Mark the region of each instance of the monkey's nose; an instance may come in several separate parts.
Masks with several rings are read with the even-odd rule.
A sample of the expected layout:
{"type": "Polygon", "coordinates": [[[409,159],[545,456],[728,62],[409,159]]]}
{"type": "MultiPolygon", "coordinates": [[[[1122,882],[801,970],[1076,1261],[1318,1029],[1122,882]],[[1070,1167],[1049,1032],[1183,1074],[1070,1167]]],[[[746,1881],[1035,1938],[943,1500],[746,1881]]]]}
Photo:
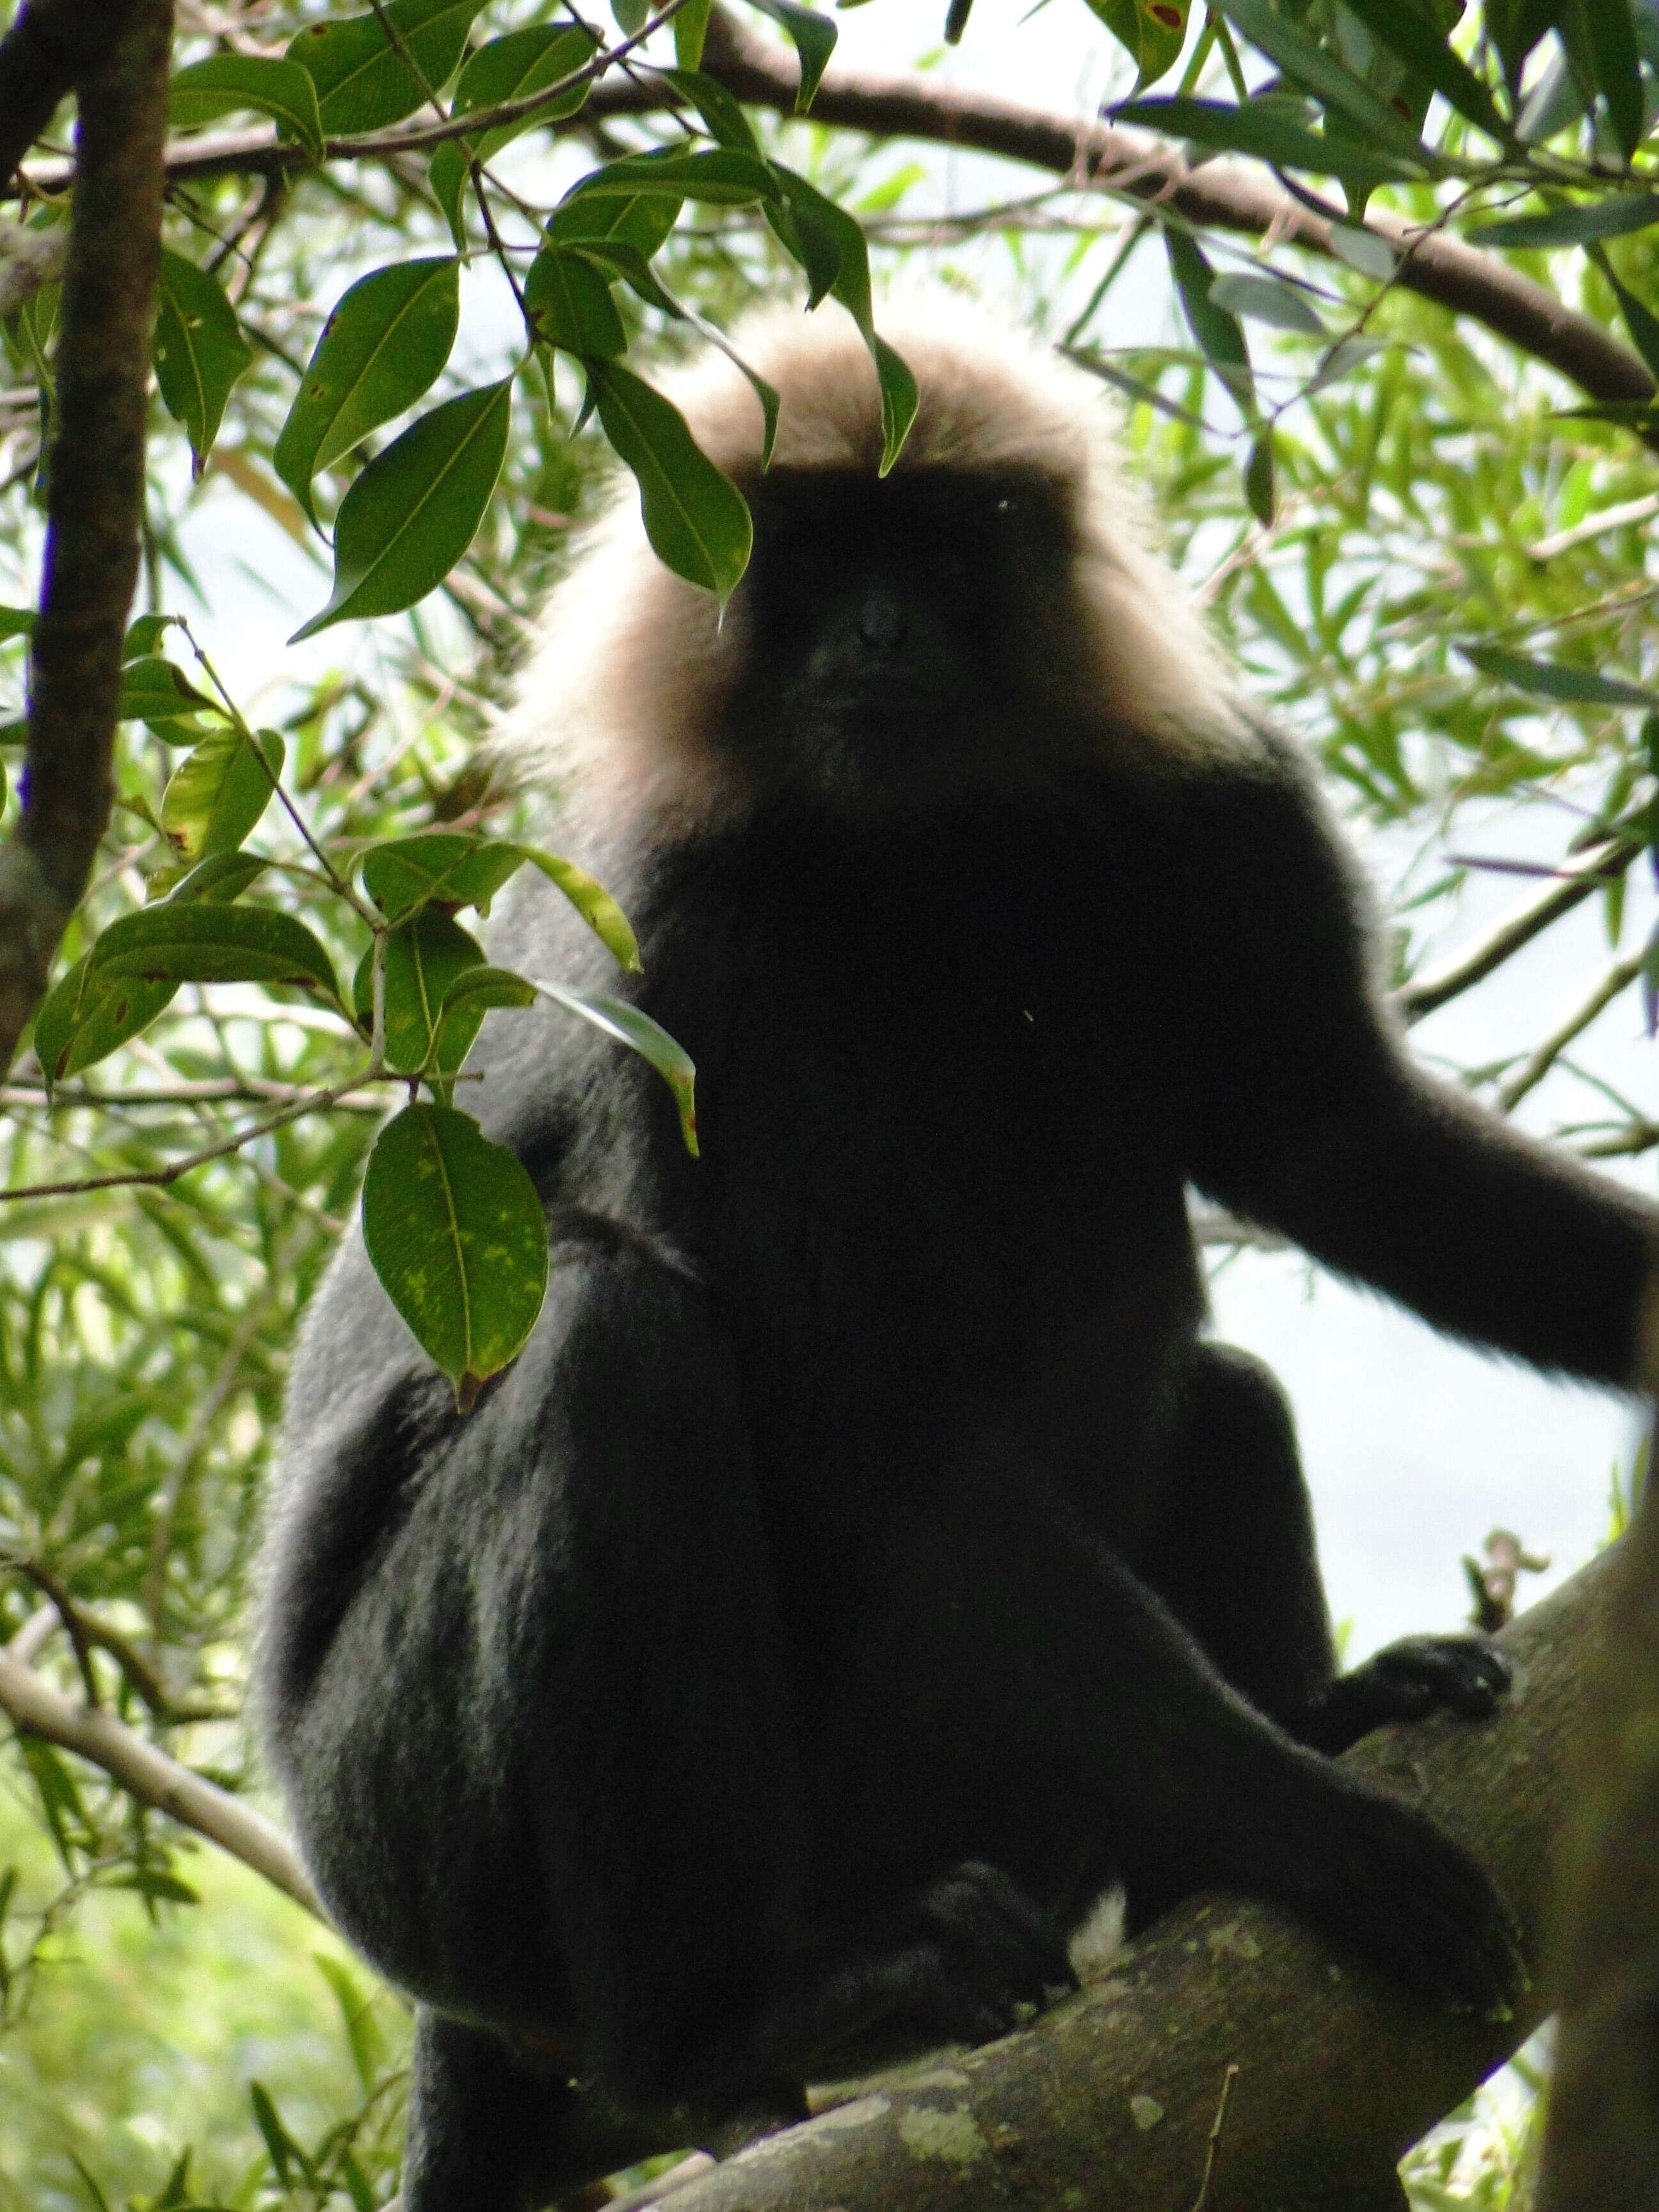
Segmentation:
{"type": "Polygon", "coordinates": [[[896,594],[884,589],[871,592],[863,602],[859,617],[859,632],[863,643],[873,652],[894,652],[905,642],[908,627],[902,605],[896,594]]]}

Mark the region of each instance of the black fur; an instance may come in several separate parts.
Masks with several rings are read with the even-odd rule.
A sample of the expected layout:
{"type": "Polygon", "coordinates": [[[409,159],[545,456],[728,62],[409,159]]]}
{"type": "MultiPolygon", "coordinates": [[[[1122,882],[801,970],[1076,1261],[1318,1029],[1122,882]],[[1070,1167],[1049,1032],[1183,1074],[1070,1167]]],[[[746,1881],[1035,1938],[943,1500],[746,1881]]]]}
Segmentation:
{"type": "MultiPolygon", "coordinates": [[[[872,2026],[994,2035],[1066,1974],[1060,1937],[1118,1877],[1139,1919],[1198,1884],[1277,1898],[1409,1983],[1471,2005],[1501,1998],[1518,1972],[1509,1917],[1477,1868],[1427,1823],[1324,1757],[1391,1716],[1492,1708],[1505,1676],[1482,1644],[1419,1638],[1337,1682],[1290,1415],[1265,1369],[1199,1336],[1204,1304],[1182,1201],[1190,1182],[1475,1341],[1606,1382],[1626,1378],[1658,1233],[1653,1210],[1506,1129],[1410,1066],[1375,993],[1361,896],[1305,775],[1280,741],[1245,728],[1177,745],[1056,705],[1018,640],[1065,605],[1066,515],[1052,489],[896,477],[886,487],[780,485],[745,594],[753,658],[707,771],[736,799],[702,829],[627,829],[611,871],[644,947],[638,999],[696,1058],[703,1158],[689,1160],[656,1077],[548,1011],[491,1018],[477,1097],[545,1193],[556,1251],[546,1310],[520,1361],[460,1418],[386,1306],[354,1242],[316,1300],[296,1371],[261,1664],[269,1743],[321,1891],[348,1934],[424,2004],[406,2212],[504,2212],[554,2185],[573,2075],[626,2108],[795,2109],[804,2070],[872,2026]],[[796,565],[803,538],[830,550],[815,579],[796,565]]],[[[491,946],[496,959],[567,978],[586,957],[552,896],[525,896],[491,946]]]]}

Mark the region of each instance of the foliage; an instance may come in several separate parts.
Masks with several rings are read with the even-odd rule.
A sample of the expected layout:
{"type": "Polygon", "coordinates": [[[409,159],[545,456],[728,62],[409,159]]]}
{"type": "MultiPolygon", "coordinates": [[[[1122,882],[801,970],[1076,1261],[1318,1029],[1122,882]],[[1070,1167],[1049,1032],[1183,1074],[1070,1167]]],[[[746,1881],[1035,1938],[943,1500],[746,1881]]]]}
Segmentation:
{"type": "MultiPolygon", "coordinates": [[[[822,125],[740,108],[702,50],[708,7],[678,0],[636,44],[546,0],[398,0],[360,14],[316,0],[185,6],[171,112],[179,133],[157,333],[144,611],[128,635],[116,817],[26,1058],[6,1087],[0,1246],[0,1644],[240,1793],[251,1788],[237,1724],[249,1564],[289,1334],[367,1174],[368,1245],[396,1304],[465,1401],[534,1321],[545,1240],[534,1197],[469,1115],[465,1054],[484,1012],[542,993],[658,1066],[696,1146],[690,1063],[628,1003],[628,923],[478,750],[607,445],[634,475],[657,551],[697,586],[726,597],[748,557],[747,511],[651,377],[757,298],[837,299],[860,322],[882,385],[891,461],[915,405],[907,369],[881,339],[869,274],[935,235],[929,168],[822,125]],[[203,655],[188,620],[220,583],[202,555],[240,535],[298,548],[319,567],[306,647],[269,683],[203,655]],[[614,996],[492,968],[476,921],[519,868],[547,872],[616,959],[614,996]],[[466,1210],[487,1201],[511,1226],[514,1268],[481,1267],[466,1210]],[[652,97],[612,100],[619,52],[652,97]]],[[[934,272],[1000,291],[1117,395],[1179,566],[1205,596],[1259,696],[1303,729],[1357,811],[1425,847],[1398,915],[1398,980],[1469,866],[1443,856],[1446,824],[1498,801],[1571,828],[1518,864],[1549,880],[1560,848],[1601,854],[1609,966],[1553,1032],[1469,1074],[1507,1109],[1542,1085],[1583,1150],[1637,1158],[1659,1145],[1652,1116],[1564,1076],[1578,1034],[1619,994],[1659,991],[1659,946],[1625,911],[1659,830],[1659,675],[1651,643],[1655,405],[1582,403],[1483,329],[1405,288],[1400,237],[1381,217],[1484,244],[1659,370],[1659,2],[1227,0],[1194,9],[1092,0],[1119,48],[1121,119],[1243,159],[1297,199],[1340,191],[1330,255],[1206,229],[1129,191],[1022,188],[955,220],[934,272]]],[[[20,1872],[0,1899],[0,2065],[70,2075],[64,2009],[137,1929],[163,1953],[189,1922],[241,1913],[167,1823],[70,1756],[34,1740],[4,1750],[20,1872]],[[64,1966],[71,1929],[94,1964],[64,1966]]],[[[331,2108],[287,2053],[213,2117],[119,2150],[67,2128],[89,2171],[78,2201],[371,2203],[390,2188],[398,2043],[389,2000],[386,2041],[331,2108]]],[[[48,283],[5,323],[13,388],[0,393],[0,538],[14,567],[0,648],[16,684],[0,746],[17,746],[56,348],[57,286],[48,283]]],[[[37,2118],[7,2180],[21,2203],[74,2203],[68,2168],[37,2118]]],[[[795,49],[807,108],[836,35],[830,15],[768,0],[795,49]]],[[[43,156],[32,227],[64,222],[63,175],[43,156]]]]}

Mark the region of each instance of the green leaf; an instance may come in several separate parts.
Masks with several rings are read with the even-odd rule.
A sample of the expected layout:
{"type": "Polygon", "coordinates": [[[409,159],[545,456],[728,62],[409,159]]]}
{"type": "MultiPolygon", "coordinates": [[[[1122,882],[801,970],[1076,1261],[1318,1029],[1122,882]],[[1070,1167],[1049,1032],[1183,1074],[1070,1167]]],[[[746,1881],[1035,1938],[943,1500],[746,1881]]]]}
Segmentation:
{"type": "Polygon", "coordinates": [[[1471,244],[1517,249],[1566,246],[1636,232],[1659,223],[1659,196],[1644,192],[1589,201],[1536,215],[1505,220],[1478,227],[1468,234],[1471,244]]]}
{"type": "Polygon", "coordinates": [[[1382,97],[1287,15],[1279,13],[1267,0],[1216,0],[1220,12],[1287,76],[1357,126],[1370,148],[1391,153],[1435,174],[1443,166],[1382,97]]]}
{"type": "Polygon", "coordinates": [[[695,71],[700,68],[713,7],[713,0],[687,0],[674,16],[672,26],[677,62],[682,71],[695,71]]]}
{"type": "Polygon", "coordinates": [[[530,854],[521,845],[459,832],[422,833],[376,845],[363,855],[362,873],[365,889],[389,921],[400,922],[429,904],[453,908],[471,906],[486,914],[495,894],[530,854]]]}
{"type": "Polygon", "coordinates": [[[36,622],[36,612],[31,609],[0,606],[0,642],[20,637],[32,637],[36,622]]]}
{"type": "Polygon", "coordinates": [[[1617,299],[1632,342],[1656,382],[1659,384],[1659,318],[1626,287],[1613,267],[1609,258],[1599,243],[1591,245],[1589,253],[1607,281],[1617,299]]]}
{"type": "Polygon", "coordinates": [[[659,72],[663,79],[694,105],[710,136],[720,145],[757,155],[761,149],[740,104],[727,88],[717,80],[688,66],[659,72]]]}
{"type": "Polygon", "coordinates": [[[222,52],[179,70],[168,82],[169,121],[185,131],[200,127],[228,112],[250,109],[267,114],[317,161],[324,156],[324,137],[315,85],[309,73],[291,59],[222,52]]]}
{"type": "Polygon", "coordinates": [[[1200,248],[1188,234],[1166,225],[1164,235],[1172,274],[1188,324],[1203,354],[1248,415],[1255,412],[1255,388],[1247,343],[1237,319],[1212,298],[1213,269],[1200,248]]]}
{"type": "Polygon", "coordinates": [[[761,156],[734,148],[722,146],[690,152],[671,149],[664,152],[620,156],[584,176],[566,199],[602,197],[634,197],[643,191],[721,205],[749,205],[778,197],[779,185],[771,166],[761,156]]]}
{"type": "Polygon", "coordinates": [[[410,425],[356,477],[342,502],[335,525],[335,585],[328,604],[299,629],[289,641],[297,641],[337,622],[393,613],[415,604],[439,584],[467,550],[486,511],[504,459],[510,418],[511,379],[447,400],[410,425]]]}
{"type": "Polygon", "coordinates": [[[654,255],[673,228],[684,202],[678,198],[641,191],[631,198],[596,195],[566,198],[545,224],[545,236],[553,242],[604,240],[630,246],[647,260],[654,255]]]}
{"type": "Polygon", "coordinates": [[[1240,152],[1282,167],[1333,176],[1365,194],[1382,184],[1409,179],[1417,173],[1407,163],[1370,153],[1344,139],[1317,134],[1285,117],[1279,103],[1267,100],[1237,106],[1186,97],[1131,100],[1113,111],[1114,121],[1149,127],[1204,147],[1240,152]]]}
{"type": "Polygon", "coordinates": [[[554,884],[625,970],[638,972],[641,965],[638,945],[634,932],[619,904],[599,880],[566,859],[530,846],[519,848],[523,857],[554,884]]]}
{"type": "Polygon", "coordinates": [[[1486,0],[1484,14],[1486,27],[1496,44],[1503,62],[1506,79],[1513,92],[1519,87],[1526,58],[1565,11],[1570,0],[1486,0]]]}
{"type": "Polygon", "coordinates": [[[1379,234],[1359,227],[1332,223],[1328,230],[1332,254],[1358,273],[1380,283],[1390,281],[1400,258],[1396,248],[1379,234]]]}
{"type": "MultiPolygon", "coordinates": [[[[1344,4],[1380,44],[1408,65],[1412,71],[1443,96],[1450,106],[1500,144],[1507,147],[1514,143],[1514,127],[1498,111],[1487,88],[1449,44],[1407,0],[1344,0],[1344,4]]],[[[1594,0],[1599,9],[1604,0],[1594,0]]]]}
{"type": "Polygon", "coordinates": [[[744,572],[753,538],[749,509],[736,487],[697,447],[678,409],[646,383],[615,362],[594,360],[586,364],[590,387],[608,441],[637,479],[646,536],[665,566],[693,584],[726,599],[744,572]]]}
{"type": "Polygon", "coordinates": [[[832,21],[793,0],[750,0],[750,4],[775,21],[783,28],[795,46],[801,69],[794,112],[804,115],[809,109],[837,41],[838,31],[832,21]]]}
{"type": "Polygon", "coordinates": [[[515,1358],[536,1322],[544,1296],[548,1267],[545,1213],[529,1175],[513,1152],[485,1138],[474,1120],[448,1107],[418,1103],[405,1108],[381,1130],[370,1157],[363,1190],[362,1218],[367,1255],[390,1299],[422,1348],[451,1382],[462,1410],[470,1407],[482,1382],[515,1358]]]}
{"type": "Polygon", "coordinates": [[[253,357],[228,301],[213,276],[164,246],[161,253],[153,360],[164,404],[186,430],[192,449],[195,474],[198,477],[216,437],[231,389],[253,357]]]}
{"type": "Polygon", "coordinates": [[[1659,691],[1568,665],[1543,661],[1492,647],[1460,646],[1462,654],[1484,673],[1522,690],[1568,703],[1653,708],[1659,704],[1659,691]]]}
{"type": "Polygon", "coordinates": [[[466,36],[484,0],[391,0],[386,12],[419,74],[413,73],[374,13],[317,21],[298,33],[287,49],[287,57],[310,74],[316,89],[321,126],[331,137],[372,132],[404,119],[447,82],[460,60],[466,36]]]}
{"type": "Polygon", "coordinates": [[[149,614],[137,618],[129,625],[123,641],[120,656],[124,663],[155,654],[167,629],[176,623],[178,617],[160,614],[149,614]]]}
{"type": "Polygon", "coordinates": [[[286,2130],[272,2100],[262,2084],[255,2081],[249,2084],[250,2102],[278,2181],[283,2189],[290,2188],[295,2170],[303,2175],[307,2166],[303,2153],[286,2130]]]}
{"type": "Polygon", "coordinates": [[[658,1024],[629,1002],[611,995],[580,992],[541,979],[535,979],[536,988],[544,995],[601,1032],[639,1054],[663,1077],[673,1095],[685,1149],[695,1158],[698,1153],[695,1094],[695,1066],[682,1047],[658,1024]]]}
{"type": "Polygon", "coordinates": [[[147,653],[124,665],[117,707],[117,720],[138,720],[167,731],[183,718],[205,712],[222,718],[223,711],[217,702],[197,689],[176,664],[159,654],[147,653]]]}
{"type": "MultiPolygon", "coordinates": [[[[587,31],[568,25],[530,25],[487,42],[470,57],[461,72],[451,105],[452,117],[489,108],[539,93],[580,70],[597,52],[597,41],[587,31]]],[[[578,112],[592,87],[586,79],[518,121],[486,129],[475,137],[446,142],[433,151],[428,177],[459,247],[464,245],[459,211],[471,161],[486,162],[525,131],[578,112]]]]}
{"type": "Polygon", "coordinates": [[[386,2040],[375,2014],[374,1999],[362,1987],[344,1962],[325,1953],[313,1953],[313,1961],[330,1987],[339,2009],[344,2032],[362,2091],[366,2097],[374,2094],[386,2062],[386,2040]]]}
{"type": "MultiPolygon", "coordinates": [[[[430,1071],[442,1077],[459,1068],[483,1017],[483,1006],[447,1022],[441,1018],[447,992],[464,971],[483,964],[483,953],[477,942],[447,914],[430,907],[394,927],[387,935],[383,959],[385,1057],[389,1066],[404,1073],[430,1071]]],[[[352,1001],[360,1022],[368,1023],[373,1016],[374,952],[372,945],[363,957],[354,978],[352,1001]]]]}
{"type": "Polygon", "coordinates": [[[526,979],[508,970],[486,963],[473,967],[459,975],[444,996],[442,1011],[446,1018],[465,1009],[476,1008],[480,1012],[501,1006],[520,1008],[532,1004],[538,995],[537,988],[526,979]]]}
{"type": "Polygon", "coordinates": [[[1251,318],[1300,335],[1326,336],[1326,326],[1302,292],[1283,281],[1248,272],[1215,276],[1209,288],[1210,302],[1236,315],[1251,318]]]}
{"type": "Polygon", "coordinates": [[[163,793],[159,819],[180,858],[189,863],[237,850],[259,819],[274,796],[285,756],[284,739],[274,730],[259,731],[257,739],[234,726],[223,726],[210,730],[173,773],[163,793]]]}
{"type": "Polygon", "coordinates": [[[1272,430],[1266,430],[1252,443],[1244,475],[1245,495],[1253,514],[1264,528],[1272,526],[1275,511],[1275,467],[1272,430]]]}
{"type": "Polygon", "coordinates": [[[525,304],[543,340],[580,356],[615,357],[626,350],[627,333],[611,293],[611,281],[593,261],[572,247],[550,243],[537,254],[525,282],[525,304]]]}
{"type": "Polygon", "coordinates": [[[1150,85],[1165,75],[1179,56],[1184,41],[1189,0],[1088,0],[1088,4],[1136,63],[1138,73],[1137,88],[1150,85]]]}
{"type": "Polygon", "coordinates": [[[153,981],[252,981],[301,986],[339,1004],[337,983],[328,955],[313,934],[292,915],[275,908],[243,907],[207,900],[180,903],[175,899],[121,918],[105,929],[88,956],[92,971],[112,976],[133,976],[153,981]]]}
{"type": "Polygon", "coordinates": [[[204,898],[229,903],[270,866],[269,860],[239,851],[228,851],[210,855],[182,878],[171,896],[177,904],[204,898]]]}
{"type": "Polygon", "coordinates": [[[1606,103],[1610,121],[1627,161],[1633,157],[1644,137],[1644,100],[1635,27],[1630,0],[1577,0],[1577,16],[1597,85],[1606,103]]]}
{"type": "Polygon", "coordinates": [[[271,455],[276,472],[314,521],[311,485],[316,474],[348,452],[374,428],[412,405],[434,382],[449,357],[459,323],[458,260],[447,257],[420,258],[378,270],[356,282],[342,295],[325,325],[271,455]]]}
{"type": "Polygon", "coordinates": [[[878,375],[883,416],[884,453],[879,472],[884,477],[895,465],[913,423],[919,402],[917,386],[907,363],[874,330],[867,246],[858,222],[797,173],[774,164],[774,172],[782,190],[788,221],[803,250],[797,253],[807,269],[816,300],[823,295],[817,279],[833,256],[835,272],[825,286],[852,314],[871,354],[878,375]]]}

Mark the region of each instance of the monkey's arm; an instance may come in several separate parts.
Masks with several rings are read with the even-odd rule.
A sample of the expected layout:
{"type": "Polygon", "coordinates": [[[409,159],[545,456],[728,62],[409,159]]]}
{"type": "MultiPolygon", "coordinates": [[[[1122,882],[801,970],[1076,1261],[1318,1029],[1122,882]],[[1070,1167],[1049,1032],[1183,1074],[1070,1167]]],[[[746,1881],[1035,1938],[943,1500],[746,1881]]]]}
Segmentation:
{"type": "Polygon", "coordinates": [[[1547,1367],[1624,1386],[1659,1384],[1659,1209],[1519,1133],[1413,1064],[1376,990],[1364,894],[1304,774],[1274,746],[1262,775],[1238,779],[1195,842],[1205,878],[1194,894],[1215,980],[1202,1000],[1193,1059],[1204,1071],[1194,1179],[1224,1203],[1280,1229],[1315,1256],[1401,1299],[1436,1325],[1547,1367]]]}

